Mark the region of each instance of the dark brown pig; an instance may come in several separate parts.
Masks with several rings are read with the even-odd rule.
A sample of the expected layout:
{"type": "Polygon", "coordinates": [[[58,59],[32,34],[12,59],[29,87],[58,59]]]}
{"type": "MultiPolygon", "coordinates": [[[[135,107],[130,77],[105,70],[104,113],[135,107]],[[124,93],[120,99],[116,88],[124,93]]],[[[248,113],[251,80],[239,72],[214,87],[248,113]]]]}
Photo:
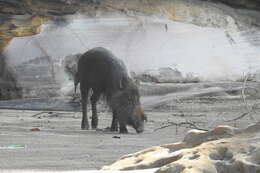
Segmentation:
{"type": "Polygon", "coordinates": [[[93,129],[97,128],[98,124],[98,117],[97,113],[96,104],[100,96],[104,95],[109,105],[112,110],[113,116],[111,127],[111,131],[118,131],[118,122],[119,124],[120,133],[128,133],[126,126],[129,125],[135,129],[137,133],[143,132],[144,128],[144,122],[146,119],[146,117],[142,110],[140,102],[140,98],[138,89],[134,82],[129,77],[125,66],[123,62],[115,57],[110,51],[104,48],[99,47],[90,50],[85,53],[81,57],[78,62],[78,71],[75,76],[74,83],[76,88],[77,84],[80,83],[80,88],[82,100],[82,111],[83,113],[81,127],[83,129],[89,129],[89,126],[87,112],[87,104],[88,100],[89,90],[92,89],[93,93],[90,98],[91,102],[92,110],[92,118],[91,125],[93,129]]]}

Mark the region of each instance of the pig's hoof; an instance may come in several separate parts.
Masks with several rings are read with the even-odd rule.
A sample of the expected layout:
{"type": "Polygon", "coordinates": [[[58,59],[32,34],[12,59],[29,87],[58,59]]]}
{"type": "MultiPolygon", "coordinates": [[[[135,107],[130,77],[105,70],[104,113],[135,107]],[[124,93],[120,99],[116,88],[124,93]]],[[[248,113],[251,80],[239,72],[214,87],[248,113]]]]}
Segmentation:
{"type": "Polygon", "coordinates": [[[112,132],[114,132],[118,131],[118,128],[110,128],[111,133],[112,132]]]}
{"type": "Polygon", "coordinates": [[[93,130],[97,129],[97,123],[93,123],[92,122],[91,127],[93,130]]]}
{"type": "Polygon", "coordinates": [[[89,130],[89,127],[85,126],[82,126],[81,129],[84,130],[89,130]]]}
{"type": "Polygon", "coordinates": [[[120,130],[120,133],[123,134],[127,134],[129,132],[126,130],[120,130]]]}

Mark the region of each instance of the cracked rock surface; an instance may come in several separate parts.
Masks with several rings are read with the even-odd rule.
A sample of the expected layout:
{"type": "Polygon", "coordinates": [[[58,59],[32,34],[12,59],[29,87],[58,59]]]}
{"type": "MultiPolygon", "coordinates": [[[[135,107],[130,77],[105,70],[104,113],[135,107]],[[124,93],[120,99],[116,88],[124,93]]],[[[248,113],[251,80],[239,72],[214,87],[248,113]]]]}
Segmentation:
{"type": "Polygon", "coordinates": [[[111,165],[102,167],[103,170],[132,170],[141,169],[158,168],[157,173],[187,173],[185,172],[194,173],[224,173],[228,172],[245,173],[255,173],[260,171],[260,139],[259,141],[260,124],[258,123],[244,129],[236,128],[229,126],[220,126],[210,131],[192,130],[189,131],[182,142],[152,147],[139,152],[123,156],[123,157],[111,165]]]}

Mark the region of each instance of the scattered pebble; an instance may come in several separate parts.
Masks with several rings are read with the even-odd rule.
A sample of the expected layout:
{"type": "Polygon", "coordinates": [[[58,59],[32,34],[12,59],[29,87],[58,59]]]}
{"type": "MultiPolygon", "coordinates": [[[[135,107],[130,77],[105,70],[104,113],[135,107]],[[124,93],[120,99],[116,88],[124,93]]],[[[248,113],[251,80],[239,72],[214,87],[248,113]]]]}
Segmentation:
{"type": "Polygon", "coordinates": [[[40,129],[38,128],[34,128],[30,129],[30,131],[40,131],[40,129]]]}
{"type": "Polygon", "coordinates": [[[122,137],[118,136],[113,136],[113,138],[120,139],[122,137]]]}

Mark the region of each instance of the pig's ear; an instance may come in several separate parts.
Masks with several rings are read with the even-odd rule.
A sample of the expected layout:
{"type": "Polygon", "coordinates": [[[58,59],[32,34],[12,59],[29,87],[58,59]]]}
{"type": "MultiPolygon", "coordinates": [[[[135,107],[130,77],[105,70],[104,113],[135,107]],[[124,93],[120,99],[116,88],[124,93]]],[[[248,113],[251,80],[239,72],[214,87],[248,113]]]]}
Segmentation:
{"type": "Polygon", "coordinates": [[[128,79],[124,77],[120,80],[119,84],[119,88],[122,89],[126,88],[126,87],[128,83],[128,79]]]}

